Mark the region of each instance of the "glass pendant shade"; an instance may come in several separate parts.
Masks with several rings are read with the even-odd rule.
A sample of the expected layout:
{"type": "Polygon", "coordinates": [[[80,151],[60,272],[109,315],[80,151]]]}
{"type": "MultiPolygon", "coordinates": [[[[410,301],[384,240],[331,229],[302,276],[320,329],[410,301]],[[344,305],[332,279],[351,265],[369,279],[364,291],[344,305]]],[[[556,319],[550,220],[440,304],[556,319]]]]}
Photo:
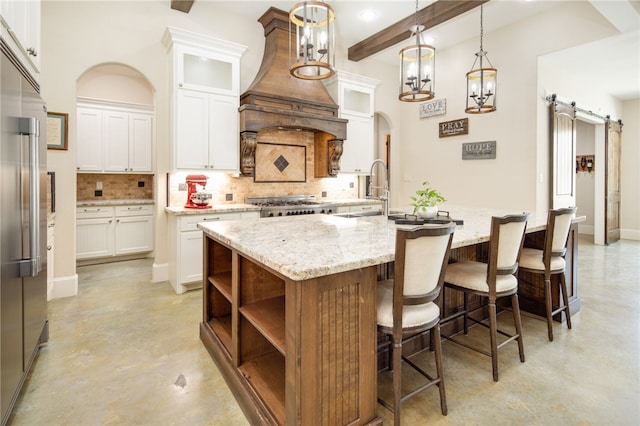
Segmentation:
{"type": "Polygon", "coordinates": [[[296,43],[290,47],[290,73],[295,77],[310,80],[317,80],[326,78],[335,74],[335,17],[333,9],[327,4],[321,1],[307,1],[296,4],[289,13],[291,43],[296,43]]]}
{"type": "Polygon", "coordinates": [[[434,91],[435,71],[435,48],[425,43],[422,39],[422,32],[425,28],[421,25],[417,25],[412,28],[413,36],[415,36],[415,45],[408,46],[402,49],[399,54],[400,58],[400,77],[399,100],[409,102],[420,102],[432,99],[435,95],[434,91]]]}
{"type": "MultiPolygon", "coordinates": [[[[484,67],[480,58],[480,67],[475,69],[475,63],[473,69],[466,73],[467,85],[467,100],[465,112],[472,114],[486,113],[496,111],[497,77],[497,69],[490,67],[484,67]]],[[[481,58],[480,54],[484,55],[487,53],[482,51],[475,54],[481,58]]]]}

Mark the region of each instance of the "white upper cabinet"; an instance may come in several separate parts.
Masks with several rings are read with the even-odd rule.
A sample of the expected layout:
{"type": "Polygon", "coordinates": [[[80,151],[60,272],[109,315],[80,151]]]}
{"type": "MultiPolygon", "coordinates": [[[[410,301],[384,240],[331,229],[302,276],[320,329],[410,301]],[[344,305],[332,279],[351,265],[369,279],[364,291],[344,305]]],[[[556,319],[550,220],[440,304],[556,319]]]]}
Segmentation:
{"type": "Polygon", "coordinates": [[[4,26],[7,30],[16,44],[23,56],[27,60],[25,65],[29,66],[36,76],[40,70],[40,50],[41,18],[41,4],[40,0],[0,0],[0,12],[4,26]]]}
{"type": "Polygon", "coordinates": [[[343,151],[340,162],[340,171],[346,173],[367,174],[375,154],[374,100],[375,88],[379,81],[370,78],[340,71],[325,81],[327,89],[339,107],[340,117],[349,120],[347,127],[347,138],[344,142],[343,151]]]}
{"type": "Polygon", "coordinates": [[[77,169],[80,171],[101,171],[102,167],[102,111],[92,108],[77,107],[77,169]]]}
{"type": "Polygon", "coordinates": [[[121,105],[112,105],[105,102],[94,105],[87,103],[79,104],[77,111],[77,170],[89,172],[122,173],[149,173],[153,171],[152,162],[153,130],[153,115],[142,108],[137,109],[132,107],[125,108],[121,105]]]}
{"type": "Polygon", "coordinates": [[[239,75],[237,67],[234,63],[239,63],[238,59],[233,56],[223,54],[219,52],[211,52],[206,50],[182,46],[176,47],[177,73],[177,85],[180,88],[233,95],[238,93],[239,87],[239,75]]]}
{"type": "Polygon", "coordinates": [[[129,128],[128,163],[133,172],[142,171],[152,171],[152,151],[153,129],[153,117],[147,114],[129,113],[129,128]]]}
{"type": "Polygon", "coordinates": [[[240,58],[246,47],[219,39],[171,27],[168,27],[163,38],[163,43],[168,50],[171,67],[171,107],[172,123],[171,128],[172,164],[173,170],[215,170],[236,173],[239,169],[239,94],[240,58]]]}
{"type": "Polygon", "coordinates": [[[128,157],[129,133],[129,118],[127,113],[114,111],[103,111],[102,116],[103,127],[102,140],[104,155],[104,163],[103,165],[104,171],[129,171],[128,157]]]}
{"type": "Polygon", "coordinates": [[[208,169],[228,171],[236,171],[239,166],[239,150],[238,145],[230,142],[238,138],[238,97],[212,94],[189,90],[178,90],[177,109],[180,113],[177,118],[177,139],[180,143],[180,147],[176,151],[176,168],[181,169],[208,169]]]}

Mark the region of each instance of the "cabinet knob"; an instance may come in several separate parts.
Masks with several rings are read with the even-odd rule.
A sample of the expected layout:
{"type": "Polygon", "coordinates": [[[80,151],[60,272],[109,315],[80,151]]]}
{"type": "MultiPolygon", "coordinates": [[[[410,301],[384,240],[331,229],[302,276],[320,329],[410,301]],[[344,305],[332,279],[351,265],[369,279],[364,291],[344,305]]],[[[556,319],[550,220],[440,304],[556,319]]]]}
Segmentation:
{"type": "Polygon", "coordinates": [[[48,244],[47,249],[49,252],[52,248],[52,246],[50,245],[49,246],[48,244]]]}
{"type": "Polygon", "coordinates": [[[183,83],[178,83],[179,88],[180,87],[183,87],[183,83]]]}

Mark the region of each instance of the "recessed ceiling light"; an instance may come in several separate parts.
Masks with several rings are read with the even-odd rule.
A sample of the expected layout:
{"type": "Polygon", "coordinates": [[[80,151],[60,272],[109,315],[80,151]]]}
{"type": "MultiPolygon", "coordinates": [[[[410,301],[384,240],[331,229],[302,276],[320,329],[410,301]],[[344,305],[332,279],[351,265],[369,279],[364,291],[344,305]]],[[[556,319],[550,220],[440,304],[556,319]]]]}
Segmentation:
{"type": "Polygon", "coordinates": [[[379,12],[371,9],[365,9],[359,13],[359,15],[360,19],[366,22],[370,22],[374,20],[379,16],[379,12]]]}

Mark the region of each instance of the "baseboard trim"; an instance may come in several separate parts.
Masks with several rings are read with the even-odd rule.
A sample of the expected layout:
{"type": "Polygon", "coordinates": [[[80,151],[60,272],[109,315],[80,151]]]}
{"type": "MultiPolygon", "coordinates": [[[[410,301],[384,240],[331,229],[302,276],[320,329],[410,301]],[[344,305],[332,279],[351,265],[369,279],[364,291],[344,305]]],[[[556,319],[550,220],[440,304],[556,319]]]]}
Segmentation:
{"type": "Polygon", "coordinates": [[[154,263],[152,266],[152,277],[151,281],[155,283],[158,282],[169,281],[169,272],[168,263],[160,264],[154,263]]]}
{"type": "Polygon", "coordinates": [[[628,229],[621,229],[620,232],[620,238],[623,239],[640,241],[640,230],[628,229]]]}
{"type": "Polygon", "coordinates": [[[51,297],[50,300],[68,297],[76,296],[78,293],[78,276],[79,275],[75,274],[71,276],[54,278],[52,285],[51,297]]]}
{"type": "Polygon", "coordinates": [[[595,226],[591,225],[578,224],[578,232],[579,234],[583,234],[594,235],[594,227],[595,226]]]}

